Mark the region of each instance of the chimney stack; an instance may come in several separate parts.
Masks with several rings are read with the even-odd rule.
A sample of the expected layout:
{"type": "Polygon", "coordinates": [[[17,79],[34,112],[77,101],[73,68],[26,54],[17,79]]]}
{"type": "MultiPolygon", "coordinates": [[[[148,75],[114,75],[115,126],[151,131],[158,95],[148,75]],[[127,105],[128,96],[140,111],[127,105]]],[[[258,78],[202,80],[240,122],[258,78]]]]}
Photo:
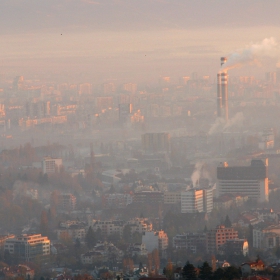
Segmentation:
{"type": "MultiPolygon", "coordinates": [[[[222,71],[217,74],[217,117],[223,118],[226,122],[228,119],[228,77],[227,72],[222,70],[222,71]]],[[[221,66],[222,66],[226,63],[227,59],[226,57],[221,57],[221,66]]]]}

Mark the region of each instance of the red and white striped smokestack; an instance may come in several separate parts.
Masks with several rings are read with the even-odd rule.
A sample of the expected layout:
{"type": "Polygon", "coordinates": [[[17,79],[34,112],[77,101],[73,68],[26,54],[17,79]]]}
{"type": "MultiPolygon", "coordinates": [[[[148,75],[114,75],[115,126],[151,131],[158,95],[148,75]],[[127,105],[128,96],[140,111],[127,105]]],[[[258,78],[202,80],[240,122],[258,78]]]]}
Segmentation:
{"type": "Polygon", "coordinates": [[[217,117],[221,118],[222,116],[222,98],[221,81],[221,73],[218,73],[217,76],[217,117]]]}
{"type": "Polygon", "coordinates": [[[222,72],[221,75],[221,86],[222,104],[222,116],[227,122],[228,118],[228,76],[227,72],[222,72]]]}
{"type": "MultiPolygon", "coordinates": [[[[222,71],[217,74],[217,117],[223,118],[223,119],[227,121],[228,119],[228,76],[226,71],[220,70],[222,71]]],[[[227,62],[227,58],[225,57],[221,57],[220,62],[221,60],[221,67],[227,62]]]]}

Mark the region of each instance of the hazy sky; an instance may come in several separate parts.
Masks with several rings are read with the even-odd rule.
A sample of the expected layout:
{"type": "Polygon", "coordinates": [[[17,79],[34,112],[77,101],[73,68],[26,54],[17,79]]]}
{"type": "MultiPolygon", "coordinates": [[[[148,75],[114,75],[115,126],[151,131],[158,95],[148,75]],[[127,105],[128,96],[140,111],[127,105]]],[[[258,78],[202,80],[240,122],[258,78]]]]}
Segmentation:
{"type": "MultiPolygon", "coordinates": [[[[280,33],[280,1],[273,0],[132,0],[0,0],[0,34],[1,38],[0,51],[1,66],[0,73],[8,77],[23,74],[26,78],[43,77],[57,77],[62,80],[70,79],[96,81],[108,79],[120,79],[128,81],[151,81],[161,75],[165,76],[178,77],[191,74],[194,70],[201,75],[215,75],[219,66],[219,57],[228,54],[253,42],[259,42],[268,37],[273,37],[277,40],[280,33]]],[[[271,60],[257,71],[273,71],[278,59],[276,55],[275,59],[271,60]]],[[[251,75],[256,69],[252,67],[246,70],[251,75]]]]}

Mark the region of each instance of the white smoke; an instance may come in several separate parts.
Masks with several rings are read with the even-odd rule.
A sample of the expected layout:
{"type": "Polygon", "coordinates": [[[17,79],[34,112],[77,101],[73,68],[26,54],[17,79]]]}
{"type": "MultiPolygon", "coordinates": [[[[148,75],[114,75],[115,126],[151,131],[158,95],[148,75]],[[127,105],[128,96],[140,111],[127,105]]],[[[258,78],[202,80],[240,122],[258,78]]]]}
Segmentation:
{"type": "Polygon", "coordinates": [[[201,178],[206,179],[208,179],[210,183],[212,180],[212,179],[208,170],[207,170],[204,162],[197,162],[195,165],[194,171],[193,172],[191,176],[191,177],[193,188],[199,187],[199,182],[201,178]]]}
{"type": "Polygon", "coordinates": [[[226,121],[222,118],[217,118],[212,126],[211,126],[209,131],[208,134],[211,135],[218,133],[221,133],[225,131],[229,131],[231,128],[242,127],[243,125],[244,120],[244,116],[242,112],[239,112],[235,114],[235,116],[227,121],[226,121]]]}
{"type": "Polygon", "coordinates": [[[227,57],[227,61],[223,66],[221,70],[226,71],[233,68],[241,67],[245,65],[261,65],[261,61],[260,60],[266,56],[273,56],[275,51],[276,51],[278,45],[275,39],[276,38],[270,37],[272,38],[265,38],[261,43],[253,44],[247,46],[243,49],[231,54],[227,57]]]}

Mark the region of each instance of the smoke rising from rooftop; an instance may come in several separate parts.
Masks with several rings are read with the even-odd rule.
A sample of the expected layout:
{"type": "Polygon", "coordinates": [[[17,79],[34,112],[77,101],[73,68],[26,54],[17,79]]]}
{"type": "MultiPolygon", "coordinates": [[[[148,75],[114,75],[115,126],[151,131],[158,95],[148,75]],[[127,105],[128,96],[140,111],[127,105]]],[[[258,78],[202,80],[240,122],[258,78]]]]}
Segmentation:
{"type": "Polygon", "coordinates": [[[239,112],[235,114],[235,116],[227,121],[222,118],[217,118],[213,125],[211,126],[209,131],[208,134],[211,135],[218,133],[221,133],[225,131],[229,131],[234,128],[242,127],[243,125],[244,120],[244,116],[242,112],[239,112]]]}
{"type": "Polygon", "coordinates": [[[276,38],[270,37],[272,38],[266,38],[260,43],[252,44],[248,46],[243,49],[233,53],[226,57],[228,58],[227,62],[223,65],[221,69],[222,71],[226,71],[230,69],[241,67],[245,65],[261,65],[261,59],[267,56],[272,56],[277,48],[278,45],[275,39],[276,38]]]}

